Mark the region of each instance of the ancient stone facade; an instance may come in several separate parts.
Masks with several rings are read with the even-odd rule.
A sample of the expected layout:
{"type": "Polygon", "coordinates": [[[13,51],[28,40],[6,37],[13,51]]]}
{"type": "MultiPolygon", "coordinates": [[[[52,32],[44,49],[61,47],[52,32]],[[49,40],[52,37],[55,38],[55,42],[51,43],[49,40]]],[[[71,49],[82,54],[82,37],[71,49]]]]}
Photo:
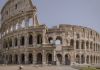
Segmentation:
{"type": "Polygon", "coordinates": [[[95,31],[89,28],[80,26],[63,24],[49,28],[45,25],[43,25],[39,24],[37,17],[37,11],[36,6],[32,5],[32,4],[31,0],[8,0],[8,2],[6,3],[1,11],[1,26],[0,31],[1,35],[0,40],[0,63],[11,64],[41,64],[45,65],[50,64],[64,65],[83,64],[90,64],[88,65],[95,64],[99,64],[100,62],[100,34],[95,31]]]}

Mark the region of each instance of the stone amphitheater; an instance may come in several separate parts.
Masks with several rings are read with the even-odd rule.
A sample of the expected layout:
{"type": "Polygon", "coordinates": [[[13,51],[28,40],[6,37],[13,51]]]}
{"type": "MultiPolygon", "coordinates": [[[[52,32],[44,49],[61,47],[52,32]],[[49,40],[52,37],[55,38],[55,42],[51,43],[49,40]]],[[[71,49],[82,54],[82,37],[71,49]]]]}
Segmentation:
{"type": "MultiPolygon", "coordinates": [[[[1,11],[1,18],[0,25],[1,23],[0,34],[0,64],[15,65],[21,65],[19,64],[26,65],[30,65],[28,64],[37,65],[41,65],[45,66],[49,65],[64,66],[65,68],[69,66],[76,65],[99,65],[100,63],[100,34],[94,30],[93,29],[81,26],[65,24],[61,24],[57,26],[51,27],[53,28],[49,28],[44,24],[40,24],[37,17],[37,9],[35,5],[33,5],[31,0],[8,0],[4,6],[1,11]]],[[[2,69],[0,69],[0,70],[4,70],[2,69]]],[[[49,70],[49,68],[47,69],[49,70]]],[[[69,68],[68,70],[70,70],[69,68]]]]}

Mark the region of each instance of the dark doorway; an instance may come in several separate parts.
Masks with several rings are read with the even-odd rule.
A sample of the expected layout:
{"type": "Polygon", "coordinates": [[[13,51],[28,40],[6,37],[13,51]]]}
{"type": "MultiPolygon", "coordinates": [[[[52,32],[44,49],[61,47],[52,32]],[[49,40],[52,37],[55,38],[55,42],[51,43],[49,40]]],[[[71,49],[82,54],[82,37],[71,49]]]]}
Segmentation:
{"type": "Polygon", "coordinates": [[[43,54],[39,53],[37,55],[37,64],[42,64],[42,55],[43,54]]]}
{"type": "Polygon", "coordinates": [[[60,64],[62,64],[62,55],[61,54],[57,54],[57,59],[60,64]]]}
{"type": "Polygon", "coordinates": [[[48,53],[47,56],[47,62],[48,64],[52,64],[52,54],[48,53]]]}
{"type": "Polygon", "coordinates": [[[21,56],[21,63],[24,64],[25,64],[25,55],[23,53],[21,56]]]}
{"type": "Polygon", "coordinates": [[[32,64],[33,62],[33,55],[30,53],[28,57],[29,59],[29,64],[32,64]]]}
{"type": "Polygon", "coordinates": [[[65,65],[70,65],[70,57],[67,53],[65,56],[65,65]]]}

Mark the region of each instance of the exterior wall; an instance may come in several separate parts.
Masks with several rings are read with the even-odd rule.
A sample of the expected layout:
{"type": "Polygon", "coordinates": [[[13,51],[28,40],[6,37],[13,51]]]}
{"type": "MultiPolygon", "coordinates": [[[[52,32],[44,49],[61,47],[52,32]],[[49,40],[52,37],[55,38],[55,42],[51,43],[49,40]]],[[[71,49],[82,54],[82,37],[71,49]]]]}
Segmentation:
{"type": "MultiPolygon", "coordinates": [[[[84,65],[88,64],[90,65],[95,64],[99,64],[100,62],[100,34],[93,30],[92,29],[80,26],[72,25],[62,24],[58,26],[52,27],[54,28],[49,28],[45,25],[40,25],[37,19],[36,11],[36,7],[34,6],[32,6],[31,0],[15,0],[17,1],[8,0],[8,1],[4,7],[3,8],[1,12],[3,18],[1,20],[1,32],[0,30],[1,36],[0,40],[1,45],[1,49],[0,47],[2,59],[0,60],[4,62],[0,62],[2,63],[9,64],[41,64],[45,65],[47,64],[51,64],[64,65],[82,64],[84,65]],[[21,2],[21,8],[16,9],[7,13],[8,15],[5,14],[5,11],[8,10],[8,7],[11,8],[10,6],[16,6],[16,3],[20,4],[21,2]],[[24,11],[22,12],[17,12],[19,11],[24,11]],[[12,13],[14,14],[9,14],[12,13]]],[[[18,6],[20,6],[19,4],[18,6]]]]}

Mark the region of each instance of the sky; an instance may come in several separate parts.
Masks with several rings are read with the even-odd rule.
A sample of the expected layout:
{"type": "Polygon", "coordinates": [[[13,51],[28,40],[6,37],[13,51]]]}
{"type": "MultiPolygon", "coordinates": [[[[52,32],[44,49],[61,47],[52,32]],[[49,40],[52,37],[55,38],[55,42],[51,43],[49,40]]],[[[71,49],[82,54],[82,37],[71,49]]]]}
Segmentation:
{"type": "MultiPolygon", "coordinates": [[[[91,28],[95,30],[100,33],[100,0],[32,0],[34,6],[35,4],[38,10],[38,18],[40,23],[45,24],[49,27],[50,27],[60,24],[66,24],[77,25],[91,28]]],[[[3,5],[4,5],[7,0],[0,0],[0,9],[1,9],[3,5]]]]}

